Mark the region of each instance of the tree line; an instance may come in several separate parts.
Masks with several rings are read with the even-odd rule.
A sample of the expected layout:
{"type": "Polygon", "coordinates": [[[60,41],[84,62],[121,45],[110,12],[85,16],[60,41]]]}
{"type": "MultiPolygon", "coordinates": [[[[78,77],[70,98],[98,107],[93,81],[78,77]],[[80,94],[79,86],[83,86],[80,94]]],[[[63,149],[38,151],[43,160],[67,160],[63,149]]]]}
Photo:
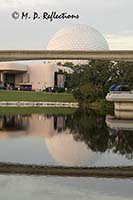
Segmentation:
{"type": "MultiPolygon", "coordinates": [[[[73,63],[67,62],[62,65],[72,68],[73,72],[72,74],[66,74],[67,86],[68,90],[72,91],[72,92],[74,96],[80,104],[87,104],[95,101],[96,99],[101,98],[105,98],[106,94],[108,93],[109,87],[113,84],[124,85],[127,89],[128,90],[132,90],[133,88],[133,62],[120,62],[108,61],[90,60],[92,61],[88,61],[88,63],[75,65],[73,63]]],[[[61,66],[61,63],[57,63],[60,64],[61,66]]]]}

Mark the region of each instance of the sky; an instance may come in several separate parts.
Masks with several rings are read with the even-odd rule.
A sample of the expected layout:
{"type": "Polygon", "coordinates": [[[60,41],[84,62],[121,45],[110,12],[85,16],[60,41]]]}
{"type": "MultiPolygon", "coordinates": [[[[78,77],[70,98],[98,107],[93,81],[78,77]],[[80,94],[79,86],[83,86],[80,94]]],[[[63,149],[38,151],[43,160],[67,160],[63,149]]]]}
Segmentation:
{"type": "Polygon", "coordinates": [[[46,49],[47,45],[53,34],[63,27],[68,26],[74,24],[84,24],[89,25],[93,27],[103,34],[107,41],[109,45],[110,49],[115,50],[133,50],[133,21],[132,23],[133,15],[132,9],[133,7],[133,0],[69,0],[0,0],[0,50],[17,49],[46,49]],[[59,20],[54,20],[51,22],[48,20],[38,19],[34,20],[32,19],[22,20],[21,17],[22,12],[28,12],[31,17],[36,11],[41,17],[44,12],[52,13],[50,12],[55,11],[58,13],[67,12],[68,14],[72,14],[79,15],[79,19],[59,20]],[[19,12],[19,18],[15,19],[12,17],[14,12],[19,12]]]}

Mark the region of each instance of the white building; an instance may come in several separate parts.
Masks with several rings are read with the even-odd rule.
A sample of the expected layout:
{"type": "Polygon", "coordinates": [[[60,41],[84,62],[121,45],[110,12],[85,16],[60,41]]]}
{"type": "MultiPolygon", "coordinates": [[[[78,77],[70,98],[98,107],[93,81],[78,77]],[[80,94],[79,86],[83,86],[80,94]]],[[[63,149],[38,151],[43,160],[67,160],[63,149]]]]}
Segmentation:
{"type": "Polygon", "coordinates": [[[8,87],[14,87],[18,88],[20,87],[27,88],[38,91],[39,89],[39,91],[47,87],[54,87],[55,85],[55,73],[60,71],[70,73],[73,71],[70,68],[58,66],[54,64],[31,64],[25,65],[27,64],[8,63],[0,63],[0,74],[1,86],[8,87]]]}

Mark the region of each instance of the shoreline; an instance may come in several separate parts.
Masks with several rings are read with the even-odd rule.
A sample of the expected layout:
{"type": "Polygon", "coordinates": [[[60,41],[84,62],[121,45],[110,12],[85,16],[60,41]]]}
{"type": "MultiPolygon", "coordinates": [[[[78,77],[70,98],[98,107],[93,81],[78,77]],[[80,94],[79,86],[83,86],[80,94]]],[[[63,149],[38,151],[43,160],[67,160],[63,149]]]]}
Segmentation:
{"type": "Polygon", "coordinates": [[[133,178],[133,166],[121,167],[78,167],[72,167],[54,166],[32,165],[24,164],[20,164],[4,163],[0,163],[0,174],[12,174],[23,175],[21,174],[30,175],[43,175],[62,176],[83,177],[88,177],[107,178],[133,178]]]}

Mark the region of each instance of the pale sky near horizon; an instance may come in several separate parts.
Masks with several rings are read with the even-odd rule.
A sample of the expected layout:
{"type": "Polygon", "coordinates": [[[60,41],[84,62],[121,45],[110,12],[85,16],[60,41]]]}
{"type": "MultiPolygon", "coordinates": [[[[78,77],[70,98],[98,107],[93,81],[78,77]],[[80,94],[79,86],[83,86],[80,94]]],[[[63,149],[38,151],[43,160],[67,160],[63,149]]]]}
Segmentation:
{"type": "Polygon", "coordinates": [[[74,1],[68,0],[0,0],[0,23],[1,27],[0,32],[0,49],[46,49],[48,43],[53,34],[61,28],[69,25],[76,24],[85,24],[89,25],[93,27],[102,33],[108,42],[111,49],[118,49],[133,50],[133,21],[132,23],[133,13],[132,11],[133,7],[133,0],[72,0],[74,1]],[[31,13],[38,12],[40,16],[43,12],[50,12],[55,11],[58,13],[66,12],[69,14],[79,14],[79,19],[71,20],[53,20],[52,22],[41,19],[39,20],[31,20],[13,19],[11,15],[14,11],[23,12],[27,12],[31,13]]]}

